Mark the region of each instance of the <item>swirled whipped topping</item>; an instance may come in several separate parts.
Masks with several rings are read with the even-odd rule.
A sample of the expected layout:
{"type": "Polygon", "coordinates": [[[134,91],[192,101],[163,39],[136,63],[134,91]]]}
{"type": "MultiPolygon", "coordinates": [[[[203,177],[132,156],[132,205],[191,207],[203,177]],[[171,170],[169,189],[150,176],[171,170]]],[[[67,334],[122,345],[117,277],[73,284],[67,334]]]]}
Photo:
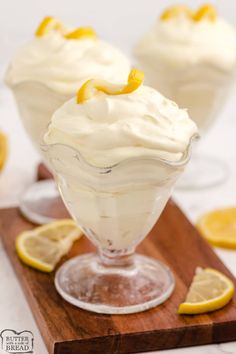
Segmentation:
{"type": "Polygon", "coordinates": [[[193,65],[201,63],[206,64],[213,65],[225,70],[231,70],[236,64],[236,31],[234,27],[222,19],[217,17],[213,22],[206,18],[199,21],[194,21],[183,13],[166,20],[158,20],[153,27],[141,40],[135,49],[135,53],[139,60],[144,61],[154,68],[158,65],[158,58],[173,64],[173,66],[182,67],[186,65],[193,65]]]}
{"type": "Polygon", "coordinates": [[[104,78],[110,80],[121,82],[126,79],[130,69],[129,63],[125,56],[117,49],[111,45],[99,39],[84,38],[80,39],[68,40],[55,30],[46,35],[39,37],[35,37],[31,42],[24,45],[18,49],[11,63],[6,76],[6,83],[11,86],[26,81],[34,81],[42,83],[53,90],[63,94],[74,95],[78,87],[78,83],[82,83],[89,78],[104,78]]]}
{"type": "Polygon", "coordinates": [[[44,138],[45,144],[65,144],[79,151],[85,159],[94,166],[103,167],[111,166],[126,159],[133,157],[156,157],[172,161],[177,161],[181,159],[189,144],[191,137],[197,132],[197,128],[195,124],[189,117],[186,111],[178,108],[176,104],[162,96],[158,91],[146,86],[140,86],[137,90],[129,94],[113,95],[108,95],[98,91],[93,97],[81,104],[77,103],[75,98],[71,99],[55,112],[44,138]]]}

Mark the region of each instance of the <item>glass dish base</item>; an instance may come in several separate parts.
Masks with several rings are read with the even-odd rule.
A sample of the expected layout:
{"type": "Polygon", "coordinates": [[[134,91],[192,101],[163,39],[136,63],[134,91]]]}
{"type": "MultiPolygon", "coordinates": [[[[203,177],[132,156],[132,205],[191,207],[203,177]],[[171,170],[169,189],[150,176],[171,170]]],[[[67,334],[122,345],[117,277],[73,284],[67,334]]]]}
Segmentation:
{"type": "Polygon", "coordinates": [[[175,285],[173,273],[164,265],[160,262],[148,257],[136,254],[131,256],[124,262],[115,261],[111,264],[104,263],[99,255],[90,253],[73,258],[60,267],[56,274],[55,281],[56,289],[63,298],[70,303],[80,308],[98,313],[109,314],[125,314],[141,312],[156,306],[162,303],[171,295],[175,285]]]}
{"type": "Polygon", "coordinates": [[[176,185],[176,190],[199,190],[203,189],[217,186],[223,183],[227,180],[229,174],[229,170],[227,164],[219,158],[211,156],[207,156],[200,154],[193,154],[188,166],[179,180],[176,185]]]}
{"type": "Polygon", "coordinates": [[[21,198],[19,207],[22,214],[30,221],[37,224],[45,224],[57,220],[57,219],[68,218],[68,212],[65,207],[61,198],[58,190],[54,181],[52,180],[46,180],[44,181],[40,181],[33,184],[29,187],[21,198]]]}

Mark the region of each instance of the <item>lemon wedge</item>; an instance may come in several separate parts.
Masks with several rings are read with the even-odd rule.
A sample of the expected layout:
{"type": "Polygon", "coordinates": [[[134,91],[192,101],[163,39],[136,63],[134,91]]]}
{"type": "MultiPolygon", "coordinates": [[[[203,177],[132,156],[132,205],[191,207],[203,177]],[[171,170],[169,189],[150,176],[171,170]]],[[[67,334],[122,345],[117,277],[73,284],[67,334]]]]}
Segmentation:
{"type": "Polygon", "coordinates": [[[234,292],[234,285],[232,281],[223,274],[218,271],[211,268],[202,269],[197,267],[196,272],[191,285],[187,294],[185,301],[179,305],[178,312],[180,314],[198,314],[210,312],[221,308],[229,302],[233,296],[234,292]]]}
{"type": "Polygon", "coordinates": [[[211,5],[210,4],[206,4],[202,6],[196,11],[196,12],[193,16],[193,20],[196,21],[200,21],[205,18],[206,18],[211,21],[215,21],[217,17],[217,13],[215,8],[211,5]]]}
{"type": "Polygon", "coordinates": [[[210,212],[206,214],[201,217],[196,225],[199,231],[206,240],[210,243],[215,246],[227,248],[232,249],[236,249],[236,208],[224,208],[226,209],[221,209],[210,212]]]}
{"type": "Polygon", "coordinates": [[[29,231],[25,231],[18,235],[16,242],[16,250],[18,255],[22,262],[34,268],[44,272],[51,272],[59,261],[62,256],[66,255],[72,246],[74,241],[78,239],[82,234],[81,230],[76,225],[74,221],[70,219],[64,219],[41,226],[29,231]]]}
{"type": "Polygon", "coordinates": [[[194,17],[193,16],[193,14],[190,8],[184,5],[175,5],[168,8],[161,14],[160,19],[164,21],[168,20],[174,17],[176,17],[183,14],[190,18],[194,17]]]}
{"type": "Polygon", "coordinates": [[[65,38],[68,39],[78,39],[85,38],[96,39],[96,33],[94,29],[90,27],[80,27],[75,30],[64,35],[65,38]]]}
{"type": "Polygon", "coordinates": [[[55,18],[50,16],[46,16],[48,17],[45,17],[38,27],[35,33],[35,34],[37,37],[41,37],[51,32],[52,31],[58,31],[62,33],[66,33],[66,29],[63,23],[55,18]]]}
{"type": "Polygon", "coordinates": [[[7,138],[5,134],[1,132],[0,133],[0,171],[2,170],[5,164],[5,163],[7,156],[7,138]]]}
{"type": "Polygon", "coordinates": [[[112,84],[104,80],[92,79],[85,82],[81,87],[77,93],[77,103],[82,103],[88,100],[93,97],[96,92],[99,91],[104,93],[108,95],[118,95],[130,93],[134,91],[143,83],[144,79],[144,73],[137,69],[132,69],[128,77],[128,81],[126,85],[122,85],[112,84]]]}

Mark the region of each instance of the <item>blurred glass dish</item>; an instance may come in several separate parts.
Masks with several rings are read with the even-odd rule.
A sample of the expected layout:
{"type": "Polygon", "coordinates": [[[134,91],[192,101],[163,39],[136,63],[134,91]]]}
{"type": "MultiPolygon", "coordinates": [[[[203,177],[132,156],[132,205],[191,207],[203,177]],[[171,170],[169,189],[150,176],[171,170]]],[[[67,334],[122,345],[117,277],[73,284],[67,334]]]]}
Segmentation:
{"type": "MultiPolygon", "coordinates": [[[[139,42],[135,50],[136,57],[140,66],[145,72],[148,84],[161,92],[167,97],[175,101],[179,106],[187,109],[191,117],[197,124],[201,134],[205,135],[205,131],[211,126],[223,108],[235,80],[236,68],[236,31],[232,26],[217,16],[216,10],[210,5],[203,5],[194,13],[189,7],[176,5],[165,10],[154,26],[139,42]]],[[[193,153],[193,158],[178,186],[184,189],[195,189],[209,187],[223,182],[226,178],[228,170],[223,161],[211,156],[193,153]]]]}
{"type": "MultiPolygon", "coordinates": [[[[41,154],[40,145],[40,140],[47,128],[51,117],[55,110],[61,106],[69,97],[67,96],[58,94],[43,84],[38,82],[22,82],[11,87],[15,98],[21,119],[25,129],[37,151],[41,154]]],[[[67,216],[67,213],[62,202],[57,188],[54,181],[50,179],[36,182],[28,187],[28,188],[22,196],[20,200],[20,210],[26,218],[35,223],[40,224],[45,224],[59,218],[63,218],[67,216]]],[[[46,164],[49,171],[50,167],[46,164]]]]}
{"type": "MultiPolygon", "coordinates": [[[[54,111],[75,94],[79,84],[84,82],[92,76],[117,80],[121,80],[126,77],[129,71],[129,62],[119,50],[102,40],[95,38],[96,34],[91,28],[84,27],[65,34],[66,28],[59,21],[53,18],[45,18],[38,28],[34,39],[18,50],[7,71],[5,80],[7,85],[11,88],[15,98],[23,124],[36,149],[41,153],[39,146],[40,140],[45,132],[54,111]]],[[[39,181],[30,186],[20,201],[20,209],[27,218],[37,224],[42,224],[50,222],[58,218],[65,217],[67,213],[62,203],[54,181],[39,181]]]]}

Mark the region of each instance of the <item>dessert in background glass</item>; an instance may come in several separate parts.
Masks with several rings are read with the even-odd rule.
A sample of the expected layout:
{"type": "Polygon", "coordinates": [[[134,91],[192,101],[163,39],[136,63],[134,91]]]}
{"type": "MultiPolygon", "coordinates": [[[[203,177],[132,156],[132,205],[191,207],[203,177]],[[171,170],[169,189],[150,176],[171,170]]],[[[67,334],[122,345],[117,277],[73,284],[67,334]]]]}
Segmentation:
{"type": "Polygon", "coordinates": [[[138,312],[154,307],[167,299],[174,289],[174,278],[170,269],[158,261],[142,255],[134,254],[136,246],[145,238],[158,219],[170,196],[173,186],[189,160],[191,144],[197,134],[197,128],[186,112],[152,88],[142,85],[143,73],[133,68],[128,78],[128,83],[124,86],[113,84],[103,80],[89,80],[79,89],[77,97],[70,100],[55,112],[43,140],[41,148],[54,172],[63,200],[70,213],[89,239],[97,248],[97,254],[86,254],[67,261],[56,273],[55,284],[58,291],[64,299],[78,307],[95,312],[119,314],[138,312]]]}
{"type": "MultiPolygon", "coordinates": [[[[17,51],[7,71],[5,80],[8,86],[12,89],[23,124],[36,149],[41,153],[40,146],[40,140],[45,132],[54,111],[70,98],[74,96],[78,87],[78,83],[82,83],[91,77],[97,78],[101,77],[118,82],[126,79],[130,69],[129,62],[119,50],[107,43],[97,38],[95,31],[89,27],[85,27],[69,30],[59,21],[51,17],[46,17],[39,26],[35,34],[35,38],[17,51]]],[[[55,218],[64,216],[65,210],[54,181],[39,181],[30,186],[20,201],[20,208],[24,215],[33,222],[41,224],[49,222],[55,218]]]]}
{"type": "MultiPolygon", "coordinates": [[[[235,78],[236,66],[236,32],[233,26],[219,18],[213,6],[209,5],[204,5],[194,12],[186,6],[176,5],[165,10],[153,27],[139,42],[135,50],[136,57],[140,66],[145,72],[148,84],[161,92],[167,97],[174,100],[180,107],[187,108],[190,115],[197,125],[203,135],[219,114],[225,103],[235,78]]],[[[223,162],[214,157],[194,153],[190,164],[181,181],[181,188],[201,188],[211,186],[222,182],[226,179],[227,168],[223,162]]]]}

